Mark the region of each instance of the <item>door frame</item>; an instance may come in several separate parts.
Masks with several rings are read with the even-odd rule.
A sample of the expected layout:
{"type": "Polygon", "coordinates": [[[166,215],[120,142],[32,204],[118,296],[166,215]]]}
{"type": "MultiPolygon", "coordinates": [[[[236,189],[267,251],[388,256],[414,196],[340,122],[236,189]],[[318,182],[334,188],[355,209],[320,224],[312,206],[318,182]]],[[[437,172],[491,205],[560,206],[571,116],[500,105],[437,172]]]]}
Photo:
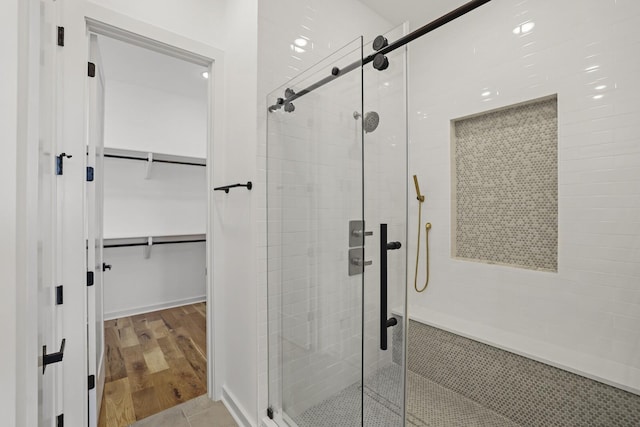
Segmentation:
{"type": "MultiPolygon", "coordinates": [[[[207,138],[207,188],[212,190],[214,177],[221,178],[223,173],[224,52],[216,47],[193,40],[91,3],[74,1],[64,3],[62,17],[65,33],[65,47],[62,52],[64,65],[62,70],[64,87],[62,105],[63,119],[61,124],[65,151],[69,153],[84,153],[87,134],[87,68],[90,34],[106,36],[204,66],[209,67],[207,138]]],[[[65,369],[64,384],[64,418],[71,420],[88,420],[88,398],[86,330],[84,326],[87,316],[85,279],[87,270],[84,238],[85,194],[84,187],[86,156],[77,155],[78,162],[65,162],[65,180],[61,183],[65,196],[63,226],[66,238],[62,246],[65,256],[63,275],[72,285],[65,295],[64,331],[67,341],[64,364],[75,369],[65,369]]],[[[220,346],[215,345],[216,337],[222,337],[220,322],[215,320],[214,307],[220,304],[214,284],[217,265],[213,265],[214,235],[220,230],[218,217],[211,191],[207,197],[208,211],[206,229],[207,274],[206,279],[207,319],[207,392],[211,399],[219,400],[222,396],[221,369],[220,346]]]]}

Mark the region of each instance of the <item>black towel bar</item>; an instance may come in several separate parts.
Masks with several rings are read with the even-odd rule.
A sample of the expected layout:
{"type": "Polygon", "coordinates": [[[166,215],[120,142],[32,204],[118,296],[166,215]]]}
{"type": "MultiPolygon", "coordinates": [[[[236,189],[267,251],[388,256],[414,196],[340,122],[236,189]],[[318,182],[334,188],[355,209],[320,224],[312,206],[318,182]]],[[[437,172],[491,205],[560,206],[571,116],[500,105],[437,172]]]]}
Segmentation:
{"type": "Polygon", "coordinates": [[[240,184],[240,183],[224,186],[214,188],[214,191],[225,191],[225,193],[229,193],[229,190],[232,188],[241,187],[245,187],[249,190],[251,190],[253,186],[251,181],[249,181],[245,184],[240,184]]]}

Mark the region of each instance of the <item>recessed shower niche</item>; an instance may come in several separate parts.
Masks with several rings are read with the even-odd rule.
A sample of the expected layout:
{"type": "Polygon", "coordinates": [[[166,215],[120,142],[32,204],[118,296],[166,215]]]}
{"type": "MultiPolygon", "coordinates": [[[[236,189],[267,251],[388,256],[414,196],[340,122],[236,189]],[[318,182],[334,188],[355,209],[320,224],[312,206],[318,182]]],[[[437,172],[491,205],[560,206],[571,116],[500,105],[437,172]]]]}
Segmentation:
{"type": "Polygon", "coordinates": [[[557,272],[558,222],[558,144],[557,95],[546,97],[458,119],[452,120],[452,256],[456,258],[537,270],[557,272]]]}

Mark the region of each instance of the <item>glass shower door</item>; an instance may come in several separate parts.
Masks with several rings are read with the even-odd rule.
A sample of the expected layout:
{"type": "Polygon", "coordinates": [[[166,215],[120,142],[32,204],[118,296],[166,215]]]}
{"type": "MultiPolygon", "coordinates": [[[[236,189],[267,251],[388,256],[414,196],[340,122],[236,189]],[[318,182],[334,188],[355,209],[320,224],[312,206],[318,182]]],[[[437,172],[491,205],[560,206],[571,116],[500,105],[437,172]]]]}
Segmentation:
{"type": "Polygon", "coordinates": [[[361,225],[350,231],[349,224],[363,224],[363,202],[362,128],[353,114],[362,110],[362,75],[360,67],[288,104],[278,104],[278,98],[288,98],[331,74],[332,67],[342,68],[362,60],[362,40],[358,39],[324,60],[268,97],[268,105],[275,105],[268,114],[267,167],[267,188],[269,352],[269,399],[275,420],[281,425],[305,427],[318,426],[362,426],[362,296],[363,274],[352,274],[364,264],[363,244],[350,246],[350,236],[363,231],[361,225]]]}
{"type": "MultiPolygon", "coordinates": [[[[367,225],[374,233],[371,239],[367,238],[365,249],[373,264],[364,274],[363,315],[364,326],[363,367],[363,426],[404,427],[405,360],[407,249],[407,181],[406,48],[402,47],[384,55],[389,65],[379,70],[370,63],[363,66],[363,127],[364,215],[367,225]]],[[[392,41],[400,39],[405,33],[402,26],[384,34],[385,39],[392,41]]],[[[364,45],[365,57],[375,52],[371,42],[364,45]]]]}
{"type": "Polygon", "coordinates": [[[392,427],[404,425],[404,372],[406,301],[406,161],[405,56],[404,49],[389,55],[392,68],[378,72],[370,63],[362,67],[363,56],[374,52],[369,44],[364,48],[359,38],[269,96],[267,153],[269,384],[270,413],[279,425],[305,427],[344,426],[379,426],[392,427]],[[379,94],[379,86],[388,89],[379,94]]]}

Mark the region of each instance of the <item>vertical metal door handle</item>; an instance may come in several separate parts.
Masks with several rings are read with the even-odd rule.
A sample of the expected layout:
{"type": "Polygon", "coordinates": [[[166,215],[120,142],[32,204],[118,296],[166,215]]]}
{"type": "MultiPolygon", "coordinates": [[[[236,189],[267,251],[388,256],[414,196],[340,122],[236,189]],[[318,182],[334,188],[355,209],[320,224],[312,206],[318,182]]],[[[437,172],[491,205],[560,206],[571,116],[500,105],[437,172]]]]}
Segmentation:
{"type": "Polygon", "coordinates": [[[387,339],[387,328],[393,326],[397,325],[398,321],[395,317],[387,318],[388,292],[387,276],[388,272],[387,263],[387,250],[396,250],[401,248],[401,242],[387,242],[387,224],[380,224],[380,350],[387,350],[388,346],[387,339]]]}

